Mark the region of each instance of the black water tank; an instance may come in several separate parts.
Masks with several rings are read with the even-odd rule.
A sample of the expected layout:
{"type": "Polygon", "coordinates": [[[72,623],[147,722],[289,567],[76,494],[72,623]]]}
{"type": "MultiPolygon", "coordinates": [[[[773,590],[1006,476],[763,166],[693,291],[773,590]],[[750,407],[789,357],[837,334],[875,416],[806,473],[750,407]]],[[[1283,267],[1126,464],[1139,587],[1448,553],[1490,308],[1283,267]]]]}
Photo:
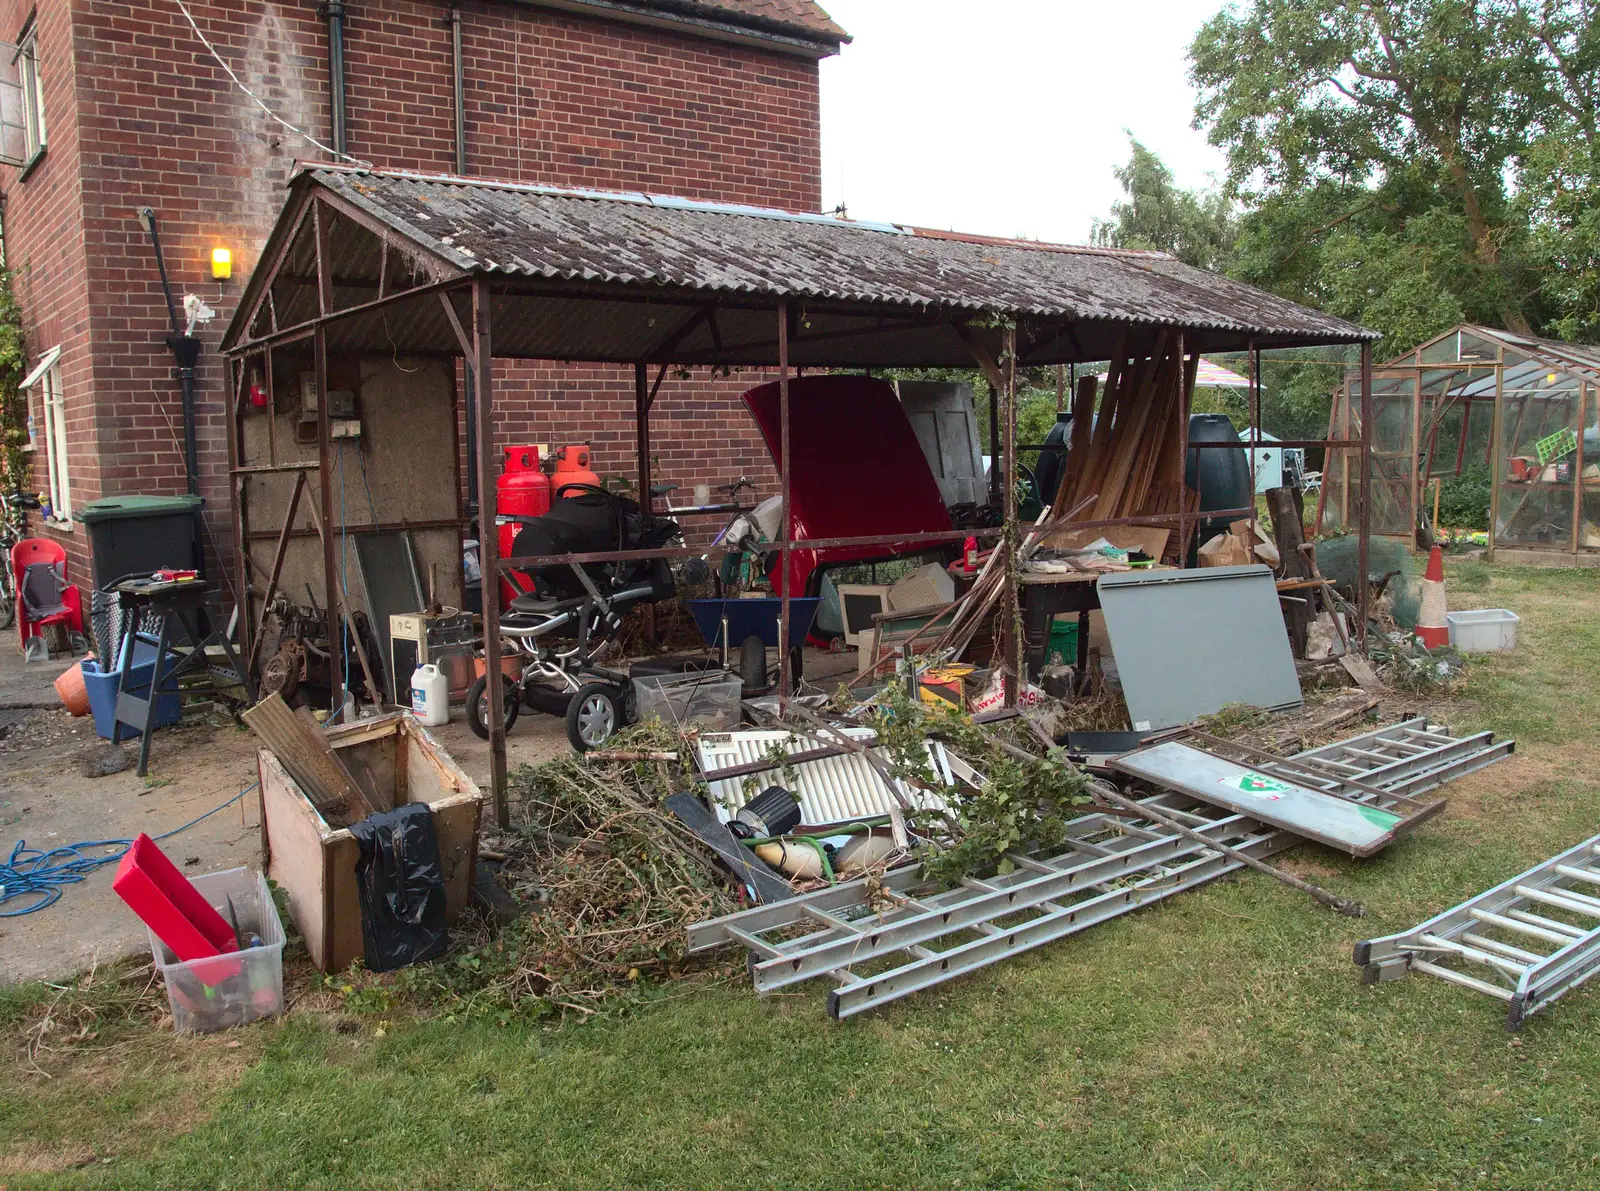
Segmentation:
{"type": "MultiPolygon", "coordinates": [[[[1247,457],[1238,433],[1226,414],[1191,414],[1188,433],[1190,443],[1215,442],[1238,444],[1238,449],[1189,449],[1184,479],[1188,488],[1199,491],[1201,515],[1214,510],[1249,509],[1253,502],[1253,486],[1247,457]]],[[[1188,566],[1194,566],[1198,546],[1216,534],[1225,531],[1233,517],[1203,518],[1191,543],[1188,566]]]]}
{"type": "Polygon", "coordinates": [[[1063,411],[1057,413],[1057,418],[1044,440],[1044,446],[1061,448],[1041,450],[1035,470],[1035,476],[1040,504],[1051,504],[1056,496],[1062,474],[1073,415],[1069,412],[1063,411]]]}

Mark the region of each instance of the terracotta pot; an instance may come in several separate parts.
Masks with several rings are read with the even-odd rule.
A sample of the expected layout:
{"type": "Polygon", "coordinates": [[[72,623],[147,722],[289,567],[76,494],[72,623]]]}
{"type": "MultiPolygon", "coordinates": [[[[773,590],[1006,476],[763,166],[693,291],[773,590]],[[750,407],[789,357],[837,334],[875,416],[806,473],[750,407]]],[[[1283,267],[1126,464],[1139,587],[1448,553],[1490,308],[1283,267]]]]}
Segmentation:
{"type": "Polygon", "coordinates": [[[62,702],[72,715],[76,717],[87,715],[91,710],[80,662],[60,675],[54,682],[54,687],[62,702]]]}

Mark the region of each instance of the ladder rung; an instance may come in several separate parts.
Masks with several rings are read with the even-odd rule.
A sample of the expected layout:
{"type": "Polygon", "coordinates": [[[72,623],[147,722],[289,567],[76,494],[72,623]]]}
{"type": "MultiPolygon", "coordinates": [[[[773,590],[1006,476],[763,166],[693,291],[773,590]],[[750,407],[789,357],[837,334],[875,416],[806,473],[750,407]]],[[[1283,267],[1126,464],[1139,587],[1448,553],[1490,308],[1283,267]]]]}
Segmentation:
{"type": "Polygon", "coordinates": [[[1041,863],[1030,858],[1013,852],[1006,852],[1004,857],[1018,868],[1041,874],[1053,874],[1061,872],[1060,868],[1041,863]]]}
{"type": "Polygon", "coordinates": [[[1419,935],[1418,943],[1434,949],[1458,954],[1465,958],[1511,972],[1519,976],[1527,970],[1528,964],[1465,945],[1430,933],[1419,935]]]}
{"type": "Polygon", "coordinates": [[[1507,910],[1507,917],[1555,932],[1561,936],[1564,943],[1583,937],[1584,931],[1567,923],[1525,910],[1507,910]]]}
{"type": "Polygon", "coordinates": [[[1520,884],[1515,887],[1515,892],[1524,898],[1574,913],[1600,918],[1600,902],[1588,896],[1565,890],[1541,889],[1533,886],[1520,884]]]}
{"type": "Polygon", "coordinates": [[[862,933],[866,928],[828,913],[808,904],[799,907],[804,915],[834,930],[846,933],[862,933]]]}
{"type": "Polygon", "coordinates": [[[1529,951],[1474,932],[1464,932],[1460,936],[1462,940],[1482,949],[1493,951],[1530,964],[1541,962],[1549,957],[1529,951]]]}
{"type": "Polygon", "coordinates": [[[1512,999],[1512,993],[1504,988],[1484,981],[1477,978],[1428,961],[1412,958],[1411,967],[1416,970],[1424,971],[1451,982],[1508,1001],[1512,999]]]}
{"type": "Polygon", "coordinates": [[[742,944],[748,949],[767,958],[775,958],[782,954],[778,948],[754,935],[733,926],[725,926],[724,929],[728,935],[742,944]]]}
{"type": "Polygon", "coordinates": [[[1562,864],[1555,866],[1555,872],[1568,877],[1600,885],[1600,872],[1591,869],[1562,864]]]}
{"type": "Polygon", "coordinates": [[[1368,772],[1363,767],[1331,757],[1320,757],[1309,759],[1308,763],[1339,769],[1355,773],[1368,772]]]}
{"type": "MultiPolygon", "coordinates": [[[[1563,945],[1570,941],[1570,937],[1552,930],[1536,923],[1524,923],[1509,917],[1478,909],[1469,909],[1470,916],[1480,921],[1563,945]]],[[[1521,911],[1511,911],[1515,914],[1521,914],[1521,911]]]]}

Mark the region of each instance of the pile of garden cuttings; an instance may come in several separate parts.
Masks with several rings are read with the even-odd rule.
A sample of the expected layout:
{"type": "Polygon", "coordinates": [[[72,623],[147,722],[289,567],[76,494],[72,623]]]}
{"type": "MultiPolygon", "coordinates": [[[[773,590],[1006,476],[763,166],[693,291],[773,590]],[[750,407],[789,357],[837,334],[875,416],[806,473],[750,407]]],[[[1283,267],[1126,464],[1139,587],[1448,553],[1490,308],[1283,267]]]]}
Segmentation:
{"type": "Polygon", "coordinates": [[[708,851],[659,804],[668,793],[693,787],[695,779],[679,760],[681,741],[656,722],[628,729],[611,740],[605,754],[571,755],[535,766],[521,766],[509,775],[512,829],[485,842],[506,856],[498,877],[526,911],[520,918],[452,960],[417,968],[410,980],[431,985],[427,991],[449,1011],[589,1016],[611,1006],[620,995],[641,990],[684,972],[684,924],[741,908],[738,897],[708,851]]]}
{"type": "MultiPolygon", "coordinates": [[[[672,793],[705,790],[691,759],[692,741],[653,721],[614,736],[604,752],[521,767],[510,775],[512,830],[485,843],[506,856],[498,878],[527,912],[491,937],[486,935],[452,958],[408,970],[401,982],[447,1013],[584,1016],[628,1010],[631,1003],[658,995],[661,984],[694,970],[742,974],[743,965],[725,957],[688,957],[687,926],[748,907],[746,894],[712,851],[661,803],[672,793]]],[[[1053,844],[1086,796],[1077,775],[1056,765],[1025,765],[1003,755],[957,714],[943,724],[903,698],[854,713],[877,728],[884,762],[915,780],[912,742],[937,729],[991,780],[934,820],[909,816],[918,856],[931,874],[992,871],[1021,836],[1053,844]]],[[[902,851],[881,860],[882,870],[907,860],[902,851]]],[[[796,738],[806,738],[809,729],[795,724],[796,738]]]]}

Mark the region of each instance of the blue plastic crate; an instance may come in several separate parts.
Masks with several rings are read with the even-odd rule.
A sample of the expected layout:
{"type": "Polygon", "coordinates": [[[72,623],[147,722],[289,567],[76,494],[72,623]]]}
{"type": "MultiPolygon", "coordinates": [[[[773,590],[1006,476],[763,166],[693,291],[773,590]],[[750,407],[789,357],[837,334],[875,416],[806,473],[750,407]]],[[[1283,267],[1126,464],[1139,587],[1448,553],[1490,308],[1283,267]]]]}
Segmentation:
{"type": "MultiPolygon", "coordinates": [[[[103,671],[95,659],[87,658],[80,664],[97,735],[105,739],[112,739],[121,668],[103,671]]],[[[148,697],[158,642],[155,637],[139,634],[135,642],[129,693],[141,697],[148,697]]],[[[177,723],[181,717],[181,697],[176,691],[162,694],[157,700],[155,726],[162,727],[177,723]]],[[[141,731],[126,724],[121,724],[115,738],[118,742],[139,737],[141,731]]]]}

